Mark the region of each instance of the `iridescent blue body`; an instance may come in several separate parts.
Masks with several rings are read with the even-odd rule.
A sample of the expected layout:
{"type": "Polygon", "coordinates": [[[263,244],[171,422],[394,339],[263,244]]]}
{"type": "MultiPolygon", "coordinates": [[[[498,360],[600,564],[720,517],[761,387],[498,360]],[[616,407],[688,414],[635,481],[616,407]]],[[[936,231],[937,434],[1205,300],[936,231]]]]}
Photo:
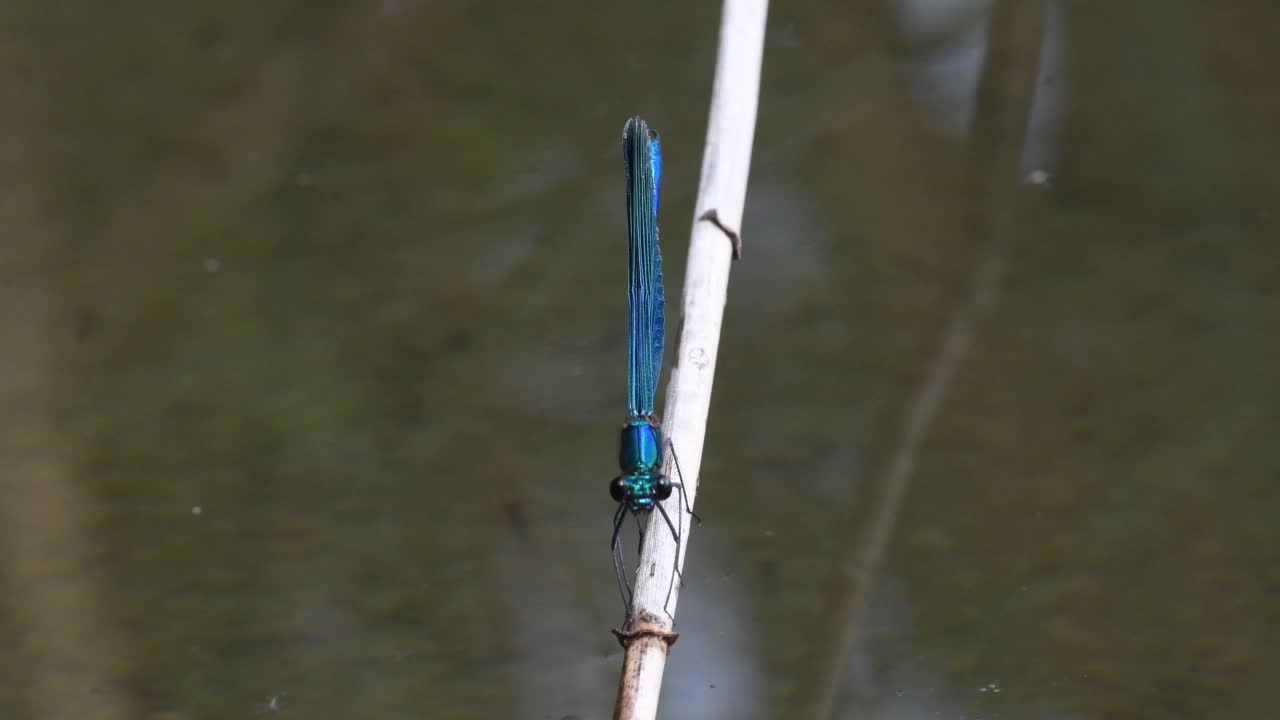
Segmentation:
{"type": "Polygon", "coordinates": [[[664,438],[655,414],[654,400],[661,371],[665,330],[664,293],[657,223],[662,165],[659,137],[640,117],[627,120],[622,137],[628,229],[628,335],[629,339],[628,388],[628,415],[620,433],[619,456],[620,475],[610,484],[610,494],[619,505],[614,517],[612,547],[619,585],[629,606],[629,590],[621,558],[619,531],[626,514],[646,514],[656,509],[660,512],[679,543],[679,533],[660,503],[676,489],[684,490],[681,485],[661,473],[668,444],[664,438]]]}
{"type": "Polygon", "coordinates": [[[623,498],[617,500],[624,503],[631,512],[646,512],[652,510],[657,501],[668,498],[671,492],[670,481],[660,474],[663,461],[662,433],[660,427],[650,419],[632,417],[622,429],[620,440],[619,465],[623,475],[619,477],[623,498]]]}
{"type": "Polygon", "coordinates": [[[654,414],[654,399],[661,370],[665,330],[664,293],[657,223],[662,163],[659,136],[637,117],[626,122],[623,135],[623,153],[628,225],[628,304],[629,316],[628,415],[620,436],[619,462],[621,473],[611,487],[611,495],[633,513],[652,510],[656,503],[670,496],[670,484],[661,475],[663,460],[662,434],[654,414]]]}

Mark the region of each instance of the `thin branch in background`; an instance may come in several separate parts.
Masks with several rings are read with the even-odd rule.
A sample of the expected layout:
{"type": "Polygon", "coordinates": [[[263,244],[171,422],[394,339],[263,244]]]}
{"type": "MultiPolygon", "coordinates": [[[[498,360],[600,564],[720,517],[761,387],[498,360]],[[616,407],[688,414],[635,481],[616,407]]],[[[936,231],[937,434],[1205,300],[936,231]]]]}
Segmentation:
{"type": "MultiPolygon", "coordinates": [[[[683,520],[679,548],[658,513],[652,513],[643,542],[630,617],[620,637],[626,649],[614,717],[629,720],[648,720],[656,716],[667,651],[676,638],[672,630],[680,586],[670,580],[684,564],[696,496],[731,261],[740,251],[741,226],[754,136],[768,0],[727,0],[723,3],[717,62],[698,197],[696,203],[683,291],[681,336],[672,367],[664,411],[664,429],[680,456],[680,481],[684,483],[687,505],[675,492],[665,508],[670,516],[680,513],[683,520]]],[[[675,478],[670,452],[664,474],[675,478]]]]}
{"type": "Polygon", "coordinates": [[[1003,1],[992,6],[987,56],[981,80],[970,148],[970,176],[974,179],[967,230],[976,245],[988,248],[980,262],[969,299],[949,324],[923,386],[909,407],[900,442],[893,453],[881,485],[883,489],[862,543],[850,543],[850,552],[836,565],[847,591],[829,616],[846,620],[830,646],[830,655],[815,686],[812,709],[806,716],[818,719],[833,717],[850,658],[869,606],[874,585],[911,483],[912,474],[926,436],[943,403],[982,318],[995,306],[1003,281],[1014,234],[1019,163],[1036,72],[1039,43],[1044,22],[1044,3],[1003,1]]]}
{"type": "MultiPolygon", "coordinates": [[[[5,401],[1,410],[0,456],[6,460],[0,480],[0,577],[4,587],[4,600],[19,632],[5,640],[16,652],[15,666],[22,669],[11,688],[19,693],[34,718],[138,718],[132,699],[118,681],[133,668],[127,645],[110,620],[104,600],[110,596],[98,581],[91,557],[99,550],[89,529],[89,504],[52,418],[59,375],[57,339],[66,333],[58,314],[56,294],[40,278],[50,237],[40,209],[46,202],[20,183],[4,183],[0,222],[9,230],[0,257],[0,336],[6,340],[0,363],[0,394],[5,401]]],[[[23,178],[37,175],[33,160],[18,147],[0,154],[1,178],[23,178]]]]}

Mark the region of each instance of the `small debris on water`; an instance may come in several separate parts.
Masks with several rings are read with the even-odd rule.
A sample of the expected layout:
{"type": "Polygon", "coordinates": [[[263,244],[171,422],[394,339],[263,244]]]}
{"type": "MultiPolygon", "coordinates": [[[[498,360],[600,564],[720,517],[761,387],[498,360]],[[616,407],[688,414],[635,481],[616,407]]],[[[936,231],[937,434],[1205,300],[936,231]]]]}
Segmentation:
{"type": "Polygon", "coordinates": [[[1024,177],[1024,183],[1030,185],[1046,189],[1052,188],[1053,175],[1048,171],[1041,169],[1036,169],[1027,173],[1024,177]]]}

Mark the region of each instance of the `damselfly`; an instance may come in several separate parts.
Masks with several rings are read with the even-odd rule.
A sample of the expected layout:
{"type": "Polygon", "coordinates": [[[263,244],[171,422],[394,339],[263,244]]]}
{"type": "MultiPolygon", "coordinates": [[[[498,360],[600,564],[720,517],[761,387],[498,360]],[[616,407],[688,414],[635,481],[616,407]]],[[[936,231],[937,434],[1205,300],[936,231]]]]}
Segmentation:
{"type": "Polygon", "coordinates": [[[683,485],[661,473],[666,450],[674,452],[669,439],[665,440],[654,410],[654,400],[662,366],[665,327],[663,282],[657,223],[662,163],[659,136],[638,116],[627,121],[622,136],[628,231],[628,303],[629,315],[628,414],[620,435],[619,463],[621,474],[610,483],[610,494],[619,505],[613,516],[612,555],[620,592],[630,612],[632,592],[623,561],[620,532],[628,512],[639,519],[657,509],[680,547],[683,513],[679,513],[680,523],[674,523],[662,504],[677,489],[688,508],[683,485]]]}

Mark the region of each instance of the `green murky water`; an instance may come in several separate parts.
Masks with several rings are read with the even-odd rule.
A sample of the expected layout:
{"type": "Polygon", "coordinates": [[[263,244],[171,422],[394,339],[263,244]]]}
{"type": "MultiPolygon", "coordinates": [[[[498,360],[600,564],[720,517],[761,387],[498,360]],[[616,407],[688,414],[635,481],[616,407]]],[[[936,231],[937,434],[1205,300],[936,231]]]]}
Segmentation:
{"type": "MultiPolygon", "coordinates": [[[[625,116],[640,111],[665,134],[664,236],[671,298],[678,297],[715,55],[716,6],[658,2],[650,6],[373,2],[11,4],[3,9],[0,286],[3,491],[0,508],[0,716],[16,718],[547,718],[608,716],[621,656],[609,630],[620,614],[608,558],[609,482],[624,395],[623,235],[617,137],[625,116]]],[[[1276,248],[1280,154],[1274,5],[1149,2],[1064,4],[1066,101],[1051,189],[993,182],[1022,144],[980,114],[1026,119],[1017,93],[981,108],[972,154],[913,98],[910,68],[925,45],[899,40],[890,12],[799,1],[773,5],[742,263],[734,268],[698,508],[708,522],[693,534],[664,718],[807,718],[824,705],[843,718],[1265,718],[1278,703],[1280,450],[1269,439],[1280,418],[1280,253],[1276,248]],[[850,577],[883,504],[902,435],[986,261],[1004,268],[918,451],[883,561],[872,578],[850,577]]],[[[1038,39],[1021,20],[1001,29],[1015,63],[1038,39]]]]}

